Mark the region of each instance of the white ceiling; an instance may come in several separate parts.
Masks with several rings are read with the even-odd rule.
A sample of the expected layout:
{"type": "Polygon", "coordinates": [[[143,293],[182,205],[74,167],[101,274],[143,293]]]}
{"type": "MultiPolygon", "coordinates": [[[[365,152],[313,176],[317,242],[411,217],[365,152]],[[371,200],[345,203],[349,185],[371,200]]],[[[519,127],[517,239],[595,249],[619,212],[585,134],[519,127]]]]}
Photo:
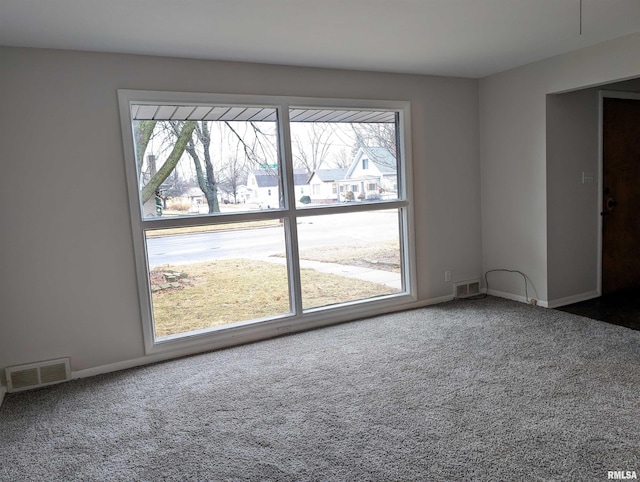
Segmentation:
{"type": "Polygon", "coordinates": [[[545,58],[640,31],[640,0],[583,0],[582,36],[580,32],[580,0],[0,0],[0,45],[54,48],[271,63],[278,64],[471,77],[481,77],[545,58]]]}

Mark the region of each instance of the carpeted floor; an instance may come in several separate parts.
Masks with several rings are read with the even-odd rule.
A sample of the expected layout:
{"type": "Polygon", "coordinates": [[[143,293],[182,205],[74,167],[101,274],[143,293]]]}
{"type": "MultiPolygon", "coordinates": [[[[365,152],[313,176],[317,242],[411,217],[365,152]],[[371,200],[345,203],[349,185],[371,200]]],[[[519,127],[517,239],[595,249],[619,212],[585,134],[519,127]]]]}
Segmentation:
{"type": "Polygon", "coordinates": [[[557,311],[489,297],[479,301],[460,301],[380,317],[60,385],[36,391],[8,395],[0,411],[0,481],[202,480],[481,480],[607,480],[607,470],[635,470],[640,475],[640,332],[557,311]]]}

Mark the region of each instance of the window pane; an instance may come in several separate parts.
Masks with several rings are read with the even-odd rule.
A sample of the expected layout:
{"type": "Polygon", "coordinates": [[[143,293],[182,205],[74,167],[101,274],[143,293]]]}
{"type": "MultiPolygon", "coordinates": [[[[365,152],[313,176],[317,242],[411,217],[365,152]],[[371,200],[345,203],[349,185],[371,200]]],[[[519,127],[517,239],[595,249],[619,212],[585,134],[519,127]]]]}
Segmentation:
{"type": "Polygon", "coordinates": [[[303,306],[304,310],[335,304],[372,298],[402,292],[402,269],[399,233],[399,210],[382,210],[370,212],[339,214],[299,218],[298,230],[303,306]]]}
{"type": "Polygon", "coordinates": [[[277,209],[283,207],[281,167],[279,163],[276,109],[271,108],[218,106],[132,105],[132,114],[140,204],[144,219],[180,217],[207,214],[248,212],[263,209],[277,209]]]}
{"type": "Polygon", "coordinates": [[[347,202],[370,202],[399,199],[398,191],[397,132],[398,117],[395,112],[327,110],[292,108],[290,112],[293,161],[296,168],[307,173],[307,183],[310,188],[303,193],[305,185],[296,183],[296,195],[297,207],[337,204],[347,202]]]}
{"type": "Polygon", "coordinates": [[[159,338],[243,321],[260,319],[290,313],[290,309],[286,261],[273,255],[284,251],[285,242],[283,225],[276,221],[227,224],[195,228],[181,228],[147,231],[146,236],[155,336],[159,338]]]}

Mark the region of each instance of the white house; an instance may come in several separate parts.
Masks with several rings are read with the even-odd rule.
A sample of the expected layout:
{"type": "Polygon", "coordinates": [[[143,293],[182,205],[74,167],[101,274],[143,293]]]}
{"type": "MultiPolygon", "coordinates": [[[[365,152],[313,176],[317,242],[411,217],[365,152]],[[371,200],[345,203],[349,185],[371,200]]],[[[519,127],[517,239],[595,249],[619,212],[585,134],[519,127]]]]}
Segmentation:
{"type": "Polygon", "coordinates": [[[308,182],[310,191],[309,195],[312,203],[328,203],[340,200],[338,196],[338,182],[344,179],[347,169],[316,169],[311,175],[308,182]]]}
{"type": "MultiPolygon", "coordinates": [[[[280,182],[277,169],[258,169],[250,172],[247,181],[247,194],[252,196],[247,202],[258,203],[261,208],[266,209],[277,208],[280,204],[280,182]]],[[[294,169],[294,179],[296,200],[309,193],[308,176],[306,169],[294,169]]]]}
{"type": "Polygon", "coordinates": [[[360,147],[351,165],[347,171],[343,179],[337,182],[341,199],[348,200],[352,196],[347,193],[353,193],[353,200],[362,199],[393,199],[397,197],[397,161],[394,155],[385,147],[360,147]]]}
{"type": "Polygon", "coordinates": [[[255,198],[255,193],[252,189],[245,185],[239,185],[237,191],[237,203],[244,203],[251,202],[251,199],[255,198]]]}
{"type": "Polygon", "coordinates": [[[183,197],[189,199],[191,206],[190,213],[208,213],[208,207],[207,200],[202,190],[198,187],[190,187],[183,195],[183,197]]]}

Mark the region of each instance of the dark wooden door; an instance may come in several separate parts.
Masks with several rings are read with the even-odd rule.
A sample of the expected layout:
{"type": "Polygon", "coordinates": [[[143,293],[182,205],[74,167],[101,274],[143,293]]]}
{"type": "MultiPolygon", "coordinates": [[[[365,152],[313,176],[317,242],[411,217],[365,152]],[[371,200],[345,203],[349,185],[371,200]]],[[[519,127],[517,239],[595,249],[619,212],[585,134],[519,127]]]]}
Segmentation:
{"type": "Polygon", "coordinates": [[[603,98],[603,185],[602,288],[603,294],[640,287],[640,100],[603,98]]]}

